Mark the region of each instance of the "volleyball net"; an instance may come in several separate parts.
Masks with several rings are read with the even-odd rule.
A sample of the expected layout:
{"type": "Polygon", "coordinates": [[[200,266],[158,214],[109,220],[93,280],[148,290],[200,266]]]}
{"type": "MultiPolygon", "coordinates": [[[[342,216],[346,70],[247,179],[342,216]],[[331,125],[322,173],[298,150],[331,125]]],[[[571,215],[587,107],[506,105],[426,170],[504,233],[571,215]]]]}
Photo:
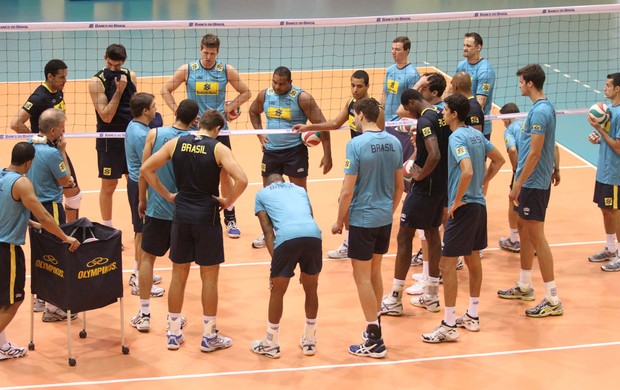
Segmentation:
{"type": "MultiPolygon", "coordinates": [[[[138,90],[155,94],[159,110],[164,116],[164,123],[171,123],[173,114],[160,96],[161,87],[180,65],[200,60],[200,40],[205,33],[217,34],[222,42],[218,60],[233,65],[250,87],[254,98],[259,91],[271,85],[271,74],[276,67],[285,66],[292,70],[293,84],[307,90],[315,99],[328,119],[337,115],[350,95],[349,78],[353,70],[362,69],[370,73],[371,95],[381,97],[386,67],[392,66],[391,43],[396,36],[406,35],[413,41],[409,59],[420,71],[439,70],[451,77],[462,58],[463,34],[476,31],[485,39],[481,55],[489,60],[496,72],[494,103],[500,107],[507,102],[516,102],[525,112],[532,103],[520,96],[516,69],[530,63],[540,63],[546,71],[545,93],[558,110],[580,110],[604,99],[602,88],[607,74],[617,71],[617,63],[620,5],[609,5],[461,12],[371,17],[309,19],[157,21],[147,22],[93,22],[0,24],[0,97],[0,122],[4,125],[0,133],[12,134],[9,124],[34,90],[44,80],[43,67],[52,58],[62,59],[69,66],[69,80],[64,89],[68,133],[94,133],[96,120],[87,85],[88,80],[103,67],[105,48],[112,43],[121,43],[127,48],[128,56],[125,66],[138,74],[138,90]]],[[[245,103],[240,119],[231,124],[232,129],[251,129],[245,103]]],[[[185,97],[184,84],[174,93],[177,101],[185,97]]],[[[229,99],[237,95],[230,89],[229,99]]]]}

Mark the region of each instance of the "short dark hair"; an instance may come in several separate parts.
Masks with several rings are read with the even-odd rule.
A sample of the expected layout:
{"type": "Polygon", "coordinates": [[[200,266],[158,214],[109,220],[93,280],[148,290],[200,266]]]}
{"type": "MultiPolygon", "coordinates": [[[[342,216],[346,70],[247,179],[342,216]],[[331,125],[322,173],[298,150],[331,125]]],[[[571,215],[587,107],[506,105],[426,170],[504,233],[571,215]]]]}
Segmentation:
{"type": "Polygon", "coordinates": [[[282,66],[278,66],[274,71],[274,75],[276,75],[280,77],[286,77],[288,81],[292,81],[292,77],[291,72],[289,68],[282,66]]]}
{"type": "Polygon", "coordinates": [[[125,47],[121,44],[111,44],[107,47],[106,52],[106,57],[114,61],[125,61],[127,58],[127,53],[125,47]]]}
{"type": "Polygon", "coordinates": [[[406,50],[410,50],[411,48],[411,40],[406,36],[399,36],[395,38],[392,43],[402,43],[403,45],[403,49],[406,50]]]}
{"type": "Polygon", "coordinates": [[[29,161],[33,160],[35,156],[35,148],[31,143],[27,142],[20,142],[13,146],[11,157],[11,164],[16,166],[20,166],[29,161]]]}
{"type": "Polygon", "coordinates": [[[52,59],[45,65],[44,70],[44,74],[46,80],[49,73],[53,76],[57,75],[60,70],[68,69],[68,67],[62,60],[56,59],[52,59]]]}
{"type": "Polygon", "coordinates": [[[356,102],[354,106],[354,111],[359,114],[361,111],[369,122],[376,122],[379,116],[380,109],[379,104],[375,99],[369,98],[363,98],[356,102]]]}
{"type": "Polygon", "coordinates": [[[434,72],[427,74],[428,86],[429,91],[433,92],[434,90],[437,94],[440,98],[442,96],[446,88],[446,81],[443,75],[438,73],[434,72]]]}
{"type": "Polygon", "coordinates": [[[516,73],[517,76],[522,76],[526,83],[531,81],[535,87],[539,90],[543,89],[543,87],[546,77],[545,72],[539,64],[529,64],[519,69],[516,73]]]}
{"type": "Polygon", "coordinates": [[[140,92],[133,95],[130,100],[130,109],[131,113],[134,118],[140,117],[143,113],[143,110],[150,110],[151,105],[155,98],[155,96],[149,93],[140,92]]]}
{"type": "Polygon", "coordinates": [[[202,39],[201,40],[201,48],[213,48],[219,50],[220,46],[220,40],[218,36],[214,34],[209,33],[209,34],[204,35],[202,39]]]}
{"type": "Polygon", "coordinates": [[[470,108],[470,103],[468,98],[461,94],[454,94],[444,99],[445,104],[452,112],[456,112],[457,116],[460,121],[464,122],[468,115],[470,108]]]}
{"type": "Polygon", "coordinates": [[[607,79],[611,79],[612,80],[612,84],[616,87],[620,86],[620,73],[613,73],[607,75],[607,79]]]}
{"type": "Polygon", "coordinates": [[[217,127],[223,128],[226,122],[223,116],[219,111],[210,109],[204,112],[201,117],[199,125],[200,129],[213,130],[217,127]]]}
{"type": "Polygon", "coordinates": [[[370,85],[369,84],[369,76],[367,72],[363,70],[357,70],[352,74],[351,78],[359,79],[363,79],[366,86],[370,85]]]}
{"type": "Polygon", "coordinates": [[[199,112],[199,106],[194,100],[190,99],[183,99],[179,104],[177,108],[176,115],[176,120],[177,120],[189,126],[196,118],[199,112]]]}
{"type": "Polygon", "coordinates": [[[474,32],[469,32],[464,35],[464,38],[473,38],[476,45],[480,45],[482,48],[483,44],[483,40],[481,36],[478,33],[474,32]]]}
{"type": "Polygon", "coordinates": [[[54,108],[51,108],[44,110],[39,119],[39,131],[44,134],[48,134],[51,129],[60,125],[66,118],[64,112],[59,109],[54,108]]]}
{"type": "Polygon", "coordinates": [[[509,114],[518,113],[520,112],[519,108],[516,103],[511,102],[509,103],[507,103],[503,106],[502,106],[500,110],[500,114],[509,114]]]}
{"type": "Polygon", "coordinates": [[[406,89],[401,96],[401,103],[403,106],[407,106],[409,104],[410,100],[415,100],[420,101],[424,100],[424,99],[420,92],[416,90],[412,89],[406,89]]]}

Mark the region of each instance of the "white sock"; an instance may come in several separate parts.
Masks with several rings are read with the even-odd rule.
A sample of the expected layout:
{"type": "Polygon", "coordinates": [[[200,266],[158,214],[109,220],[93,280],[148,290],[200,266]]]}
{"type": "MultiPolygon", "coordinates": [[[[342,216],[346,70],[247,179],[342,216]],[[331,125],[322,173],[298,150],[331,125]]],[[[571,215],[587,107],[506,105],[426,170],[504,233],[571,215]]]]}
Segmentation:
{"type": "Polygon", "coordinates": [[[346,229],[345,228],[343,233],[344,235],[344,245],[348,247],[349,234],[349,230],[346,229]]]}
{"type": "Polygon", "coordinates": [[[138,279],[139,273],[139,264],[137,260],[135,260],[134,263],[134,268],[133,272],[136,276],[136,279],[138,279]]]}
{"type": "Polygon", "coordinates": [[[49,313],[55,313],[58,309],[59,308],[47,302],[45,303],[45,307],[49,313]]]}
{"type": "Polygon", "coordinates": [[[479,297],[470,297],[469,300],[469,304],[468,308],[467,313],[469,316],[474,318],[478,317],[479,299],[479,297]]]}
{"type": "Polygon", "coordinates": [[[422,273],[424,277],[428,278],[429,276],[429,261],[427,260],[423,260],[423,268],[422,273]]]}
{"type": "Polygon", "coordinates": [[[404,280],[394,279],[393,280],[393,285],[391,293],[391,298],[396,301],[401,301],[402,299],[402,292],[404,288],[405,282],[404,280]]]}
{"type": "Polygon", "coordinates": [[[520,236],[518,232],[518,229],[512,229],[511,227],[510,232],[510,241],[515,242],[519,242],[520,240],[520,236]]]}
{"type": "Polygon", "coordinates": [[[8,342],[6,334],[6,330],[2,330],[4,331],[0,332],[0,347],[3,349],[7,349],[8,347],[8,342]]]}
{"type": "Polygon", "coordinates": [[[279,335],[280,325],[278,324],[273,324],[269,322],[268,322],[265,341],[266,340],[268,344],[273,345],[279,345],[279,335]]]}
{"type": "Polygon", "coordinates": [[[141,313],[146,315],[150,315],[150,299],[140,299],[140,311],[141,313]]]}
{"type": "Polygon", "coordinates": [[[105,220],[101,222],[103,223],[102,224],[109,227],[113,228],[113,221],[111,220],[105,220]]]}
{"type": "Polygon", "coordinates": [[[532,270],[525,270],[521,269],[520,272],[520,279],[518,283],[519,288],[522,290],[527,290],[532,287],[531,286],[532,270]]]}
{"type": "Polygon", "coordinates": [[[211,338],[215,336],[216,332],[216,317],[214,316],[210,316],[204,315],[203,318],[203,325],[204,323],[203,332],[203,336],[206,336],[211,338]]]}
{"type": "Polygon", "coordinates": [[[455,307],[445,307],[444,319],[444,323],[449,326],[455,326],[456,316],[456,311],[455,307]]]}
{"type": "Polygon", "coordinates": [[[440,278],[438,277],[429,277],[429,284],[432,286],[436,286],[438,287],[440,283],[440,278]]]}
{"type": "Polygon", "coordinates": [[[559,298],[557,294],[557,289],[555,281],[552,281],[544,283],[545,289],[545,297],[551,304],[556,305],[558,304],[559,300],[559,298]]]}
{"type": "Polygon", "coordinates": [[[615,252],[617,248],[616,245],[616,235],[615,233],[613,234],[606,234],[606,246],[609,251],[615,252]]]}
{"type": "Polygon", "coordinates": [[[316,336],[316,322],[317,322],[316,318],[314,319],[310,319],[306,318],[304,330],[304,334],[306,337],[313,338],[316,336]]]}
{"type": "Polygon", "coordinates": [[[181,313],[175,313],[169,312],[168,315],[168,321],[169,333],[175,335],[180,335],[181,333],[181,313]]]}

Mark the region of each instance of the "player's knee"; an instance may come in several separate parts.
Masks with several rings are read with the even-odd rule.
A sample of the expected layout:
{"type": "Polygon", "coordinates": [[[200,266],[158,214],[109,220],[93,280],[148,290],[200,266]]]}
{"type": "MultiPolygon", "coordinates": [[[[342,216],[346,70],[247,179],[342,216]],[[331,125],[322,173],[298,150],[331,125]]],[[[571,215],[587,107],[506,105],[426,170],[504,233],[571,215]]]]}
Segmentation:
{"type": "Polygon", "coordinates": [[[76,195],[68,197],[65,198],[65,207],[68,209],[78,210],[80,208],[83,195],[81,191],[76,194],[76,195]]]}

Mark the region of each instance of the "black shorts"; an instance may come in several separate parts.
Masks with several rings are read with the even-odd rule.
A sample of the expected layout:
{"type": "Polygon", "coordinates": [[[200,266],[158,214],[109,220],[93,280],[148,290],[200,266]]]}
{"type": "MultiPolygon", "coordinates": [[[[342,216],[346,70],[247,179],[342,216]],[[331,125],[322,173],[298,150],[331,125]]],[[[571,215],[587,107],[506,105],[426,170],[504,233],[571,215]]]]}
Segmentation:
{"type": "Polygon", "coordinates": [[[139,190],[138,183],[128,178],[127,183],[127,192],[130,209],[132,218],[132,222],[134,233],[143,233],[143,221],[140,217],[138,208],[139,202],[139,190]]]}
{"type": "Polygon", "coordinates": [[[426,229],[437,228],[441,225],[443,217],[443,212],[447,198],[446,196],[436,197],[428,196],[411,190],[407,195],[402,207],[402,213],[400,219],[400,226],[416,229],[426,229]]]}
{"type": "Polygon", "coordinates": [[[97,150],[97,156],[99,173],[97,177],[104,179],[117,179],[121,178],[123,174],[127,174],[128,171],[124,149],[113,149],[108,151],[97,150]]]}
{"type": "Polygon", "coordinates": [[[308,156],[308,148],[302,144],[292,148],[281,150],[263,150],[263,157],[261,166],[262,176],[266,177],[274,173],[284,174],[290,177],[299,178],[303,178],[308,176],[309,159],[308,156]]]}
{"type": "Polygon", "coordinates": [[[19,245],[15,245],[4,243],[0,243],[0,305],[12,305],[17,302],[24,300],[25,290],[25,259],[23,251],[19,245]]]}
{"type": "Polygon", "coordinates": [[[232,149],[231,147],[230,136],[226,135],[221,135],[217,137],[216,136],[216,140],[220,142],[229,148],[232,149]]]}
{"type": "MultiPolygon", "coordinates": [[[[54,202],[46,202],[42,204],[46,210],[50,213],[57,225],[61,225],[66,223],[66,216],[65,211],[62,204],[54,202]]],[[[35,216],[31,212],[30,219],[38,222],[35,216]]]]}
{"type": "Polygon", "coordinates": [[[322,240],[314,237],[301,237],[285,241],[275,248],[271,264],[270,277],[283,277],[290,278],[295,275],[294,269],[299,262],[301,272],[310,275],[315,275],[321,272],[322,266],[322,240]]]}
{"type": "Polygon", "coordinates": [[[221,225],[212,226],[189,224],[180,224],[173,222],[171,229],[171,239],[170,258],[173,263],[182,264],[189,263],[193,261],[200,266],[210,266],[219,264],[224,262],[224,255],[223,234],[221,225]]]}
{"type": "Polygon", "coordinates": [[[444,233],[443,242],[442,256],[450,257],[469,256],[472,251],[481,250],[487,247],[487,213],[486,206],[478,203],[470,203],[459,207],[455,212],[453,218],[449,218],[446,224],[444,233]]]}
{"type": "Polygon", "coordinates": [[[518,198],[519,205],[514,207],[515,211],[517,211],[520,217],[525,220],[531,220],[543,222],[545,221],[546,211],[550,197],[550,188],[544,190],[540,189],[522,188],[518,198]]]}
{"type": "Polygon", "coordinates": [[[600,182],[596,181],[595,186],[593,201],[597,204],[599,208],[613,209],[616,210],[618,209],[618,194],[619,186],[615,185],[604,184],[600,182]]]}
{"type": "Polygon", "coordinates": [[[71,160],[68,153],[66,153],[66,156],[69,168],[72,176],[74,180],[75,186],[78,186],[78,182],[77,175],[71,160]]]}
{"type": "Polygon", "coordinates": [[[172,220],[164,220],[152,217],[146,216],[143,226],[141,249],[148,254],[159,257],[164,256],[166,252],[170,249],[172,220]]]}
{"type": "Polygon", "coordinates": [[[390,224],[385,226],[373,228],[365,228],[353,226],[350,226],[349,235],[349,245],[348,254],[351,259],[367,261],[372,259],[374,254],[384,254],[388,252],[389,247],[392,224],[390,224]]]}

